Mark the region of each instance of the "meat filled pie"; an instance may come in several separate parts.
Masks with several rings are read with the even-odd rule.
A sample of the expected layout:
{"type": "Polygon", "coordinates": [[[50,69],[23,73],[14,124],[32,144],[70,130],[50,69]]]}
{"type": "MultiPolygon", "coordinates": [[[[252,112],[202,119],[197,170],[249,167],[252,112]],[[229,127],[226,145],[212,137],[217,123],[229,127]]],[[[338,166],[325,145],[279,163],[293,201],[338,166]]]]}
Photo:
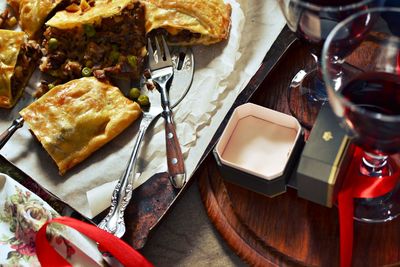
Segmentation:
{"type": "Polygon", "coordinates": [[[93,5],[69,7],[62,11],[57,12],[46,24],[43,43],[44,53],[40,67],[40,70],[64,81],[92,75],[100,79],[106,79],[110,76],[127,77],[138,80],[142,69],[143,59],[146,55],[144,19],[144,7],[139,1],[125,0],[96,0],[93,5]]]}
{"type": "Polygon", "coordinates": [[[13,107],[22,94],[27,83],[35,67],[35,64],[39,57],[40,51],[38,44],[33,41],[28,41],[25,33],[8,30],[0,30],[0,107],[5,108],[9,108],[13,107]]]}
{"type": "Polygon", "coordinates": [[[43,25],[46,19],[54,9],[58,6],[63,2],[66,2],[66,0],[6,0],[13,8],[18,14],[19,18],[19,22],[22,30],[27,33],[30,38],[37,37],[37,34],[43,25]]]}
{"type": "Polygon", "coordinates": [[[227,38],[229,34],[230,25],[231,7],[229,4],[225,4],[223,0],[143,0],[142,2],[146,7],[146,23],[145,25],[147,33],[157,29],[161,30],[167,33],[167,38],[170,43],[185,45],[191,45],[198,44],[207,45],[219,42],[227,38]]]}
{"type": "Polygon", "coordinates": [[[117,87],[99,81],[94,77],[83,77],[55,87],[20,112],[26,124],[58,166],[60,174],[64,174],[68,170],[85,159],[98,149],[118,135],[140,116],[141,112],[139,105],[125,97],[117,87]]]}

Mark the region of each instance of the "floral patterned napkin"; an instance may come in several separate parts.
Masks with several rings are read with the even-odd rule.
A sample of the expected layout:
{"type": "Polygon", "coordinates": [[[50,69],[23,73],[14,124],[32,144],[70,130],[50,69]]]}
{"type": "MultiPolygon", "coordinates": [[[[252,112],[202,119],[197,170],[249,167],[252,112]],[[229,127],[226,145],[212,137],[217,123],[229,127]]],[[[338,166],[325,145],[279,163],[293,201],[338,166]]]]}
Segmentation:
{"type": "MultiPolygon", "coordinates": [[[[36,233],[46,221],[59,216],[55,210],[40,198],[7,175],[0,173],[0,266],[40,266],[36,256],[35,241],[36,233]]],[[[58,224],[52,224],[48,229],[47,234],[50,238],[52,244],[60,254],[64,256],[73,266],[102,266],[106,265],[101,254],[94,243],[71,228],[58,224]]]]}

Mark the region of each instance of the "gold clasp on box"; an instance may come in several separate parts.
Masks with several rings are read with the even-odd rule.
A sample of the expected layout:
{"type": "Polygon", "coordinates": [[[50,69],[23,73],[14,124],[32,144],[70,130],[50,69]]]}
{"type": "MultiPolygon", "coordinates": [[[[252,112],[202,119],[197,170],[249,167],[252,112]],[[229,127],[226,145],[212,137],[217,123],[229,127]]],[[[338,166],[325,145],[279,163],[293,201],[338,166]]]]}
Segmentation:
{"type": "Polygon", "coordinates": [[[332,138],[333,140],[333,136],[332,132],[328,131],[325,131],[322,136],[322,139],[327,142],[331,140],[332,138]]]}

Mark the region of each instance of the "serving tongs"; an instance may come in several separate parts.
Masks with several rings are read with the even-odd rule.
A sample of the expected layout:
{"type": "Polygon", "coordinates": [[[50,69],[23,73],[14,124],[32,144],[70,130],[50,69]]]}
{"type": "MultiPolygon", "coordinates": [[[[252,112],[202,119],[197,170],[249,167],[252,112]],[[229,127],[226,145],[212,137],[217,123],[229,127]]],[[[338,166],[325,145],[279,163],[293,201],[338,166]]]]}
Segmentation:
{"type": "MultiPolygon", "coordinates": [[[[149,90],[146,86],[142,86],[142,93],[148,95],[150,102],[150,106],[143,109],[142,121],[140,123],[138,136],[128,162],[126,169],[120,178],[113,192],[111,200],[111,206],[108,214],[98,225],[98,227],[111,233],[118,237],[122,237],[125,232],[124,212],[132,196],[133,187],[136,177],[135,167],[141,144],[144,136],[151,122],[159,116],[163,112],[163,108],[161,104],[161,98],[160,93],[157,89],[149,90]]],[[[193,76],[194,61],[192,50],[187,48],[176,50],[172,57],[172,61],[166,45],[165,40],[163,40],[163,45],[167,49],[163,50],[169,54],[164,57],[158,59],[159,64],[165,64],[166,68],[159,70],[166,75],[162,78],[163,84],[167,85],[173,75],[174,81],[171,86],[174,88],[174,91],[180,91],[181,95],[175,103],[171,107],[171,109],[177,105],[185,96],[191,84],[193,76]],[[163,63],[166,58],[169,63],[167,64],[163,63]]],[[[149,54],[149,60],[154,60],[154,55],[161,52],[158,45],[156,53],[154,53],[152,48],[148,48],[149,54]]],[[[157,83],[154,79],[154,74],[152,70],[152,79],[157,83]]],[[[149,41],[149,47],[152,45],[149,41]]],[[[150,68],[151,65],[149,61],[150,68]]]]}
{"type": "Polygon", "coordinates": [[[11,137],[18,129],[22,127],[24,123],[24,119],[21,117],[16,118],[18,119],[14,119],[10,127],[2,133],[0,135],[0,150],[6,144],[11,137]]]}
{"type": "Polygon", "coordinates": [[[13,109],[7,111],[7,113],[6,117],[15,118],[11,123],[11,124],[5,131],[0,134],[0,151],[4,146],[10,139],[18,129],[22,128],[24,124],[24,120],[20,114],[19,115],[19,111],[29,105],[37,99],[36,92],[36,88],[33,88],[33,86],[26,86],[24,94],[18,102],[13,109]]]}

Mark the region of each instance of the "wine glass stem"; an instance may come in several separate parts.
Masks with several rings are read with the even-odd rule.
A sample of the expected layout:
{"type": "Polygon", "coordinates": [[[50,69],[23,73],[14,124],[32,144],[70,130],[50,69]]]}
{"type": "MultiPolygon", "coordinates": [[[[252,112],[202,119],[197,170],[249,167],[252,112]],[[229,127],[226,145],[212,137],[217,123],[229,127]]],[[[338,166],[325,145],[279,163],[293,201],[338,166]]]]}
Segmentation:
{"type": "Polygon", "coordinates": [[[385,155],[379,155],[367,152],[364,152],[364,153],[360,166],[360,171],[363,175],[371,177],[377,177],[377,178],[385,176],[391,175],[391,170],[387,160],[389,156],[385,155]]]}

